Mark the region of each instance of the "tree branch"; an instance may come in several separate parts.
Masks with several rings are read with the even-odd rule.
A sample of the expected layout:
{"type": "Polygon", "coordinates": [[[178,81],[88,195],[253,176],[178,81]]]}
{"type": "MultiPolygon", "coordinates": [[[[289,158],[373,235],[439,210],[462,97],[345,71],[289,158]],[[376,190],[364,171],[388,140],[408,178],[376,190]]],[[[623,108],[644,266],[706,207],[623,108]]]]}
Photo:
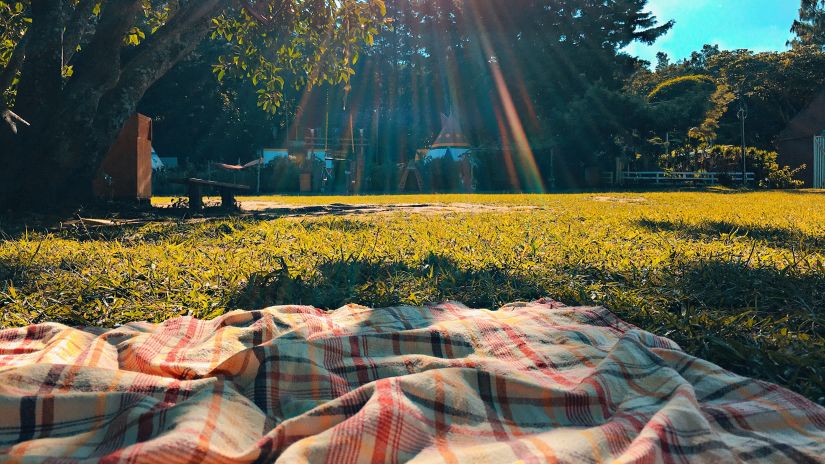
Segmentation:
{"type": "Polygon", "coordinates": [[[29,39],[28,31],[20,40],[17,44],[7,65],[0,73],[0,95],[10,88],[25,59],[26,49],[29,39]]]}
{"type": "MultiPolygon", "coordinates": [[[[76,71],[73,77],[68,82],[65,90],[71,100],[70,105],[87,103],[83,101],[91,95],[100,95],[115,84],[121,68],[120,58],[121,50],[120,44],[129,28],[133,26],[141,9],[141,0],[108,0],[90,42],[76,57],[77,61],[76,71]]],[[[88,102],[96,106],[98,100],[94,98],[88,102]]]]}
{"type": "Polygon", "coordinates": [[[265,16],[261,13],[247,0],[240,0],[241,7],[254,19],[260,23],[267,26],[271,26],[274,22],[274,20],[265,16]]]}
{"type": "Polygon", "coordinates": [[[63,45],[63,64],[68,65],[74,56],[78,47],[87,38],[94,32],[94,28],[92,24],[91,19],[96,2],[93,0],[79,0],[72,14],[65,22],[65,29],[63,45]]]}
{"type": "Polygon", "coordinates": [[[0,104],[0,117],[9,127],[13,134],[17,134],[17,121],[27,126],[32,125],[18,115],[7,108],[6,109],[4,105],[0,104]]]}
{"type": "Polygon", "coordinates": [[[196,2],[190,2],[162,27],[143,42],[134,57],[126,63],[121,71],[116,85],[101,99],[100,110],[96,118],[95,128],[105,133],[119,130],[121,124],[134,110],[147,89],[181,59],[190,53],[205,39],[211,25],[211,18],[218,14],[226,6],[223,0],[200,0],[196,2]]]}

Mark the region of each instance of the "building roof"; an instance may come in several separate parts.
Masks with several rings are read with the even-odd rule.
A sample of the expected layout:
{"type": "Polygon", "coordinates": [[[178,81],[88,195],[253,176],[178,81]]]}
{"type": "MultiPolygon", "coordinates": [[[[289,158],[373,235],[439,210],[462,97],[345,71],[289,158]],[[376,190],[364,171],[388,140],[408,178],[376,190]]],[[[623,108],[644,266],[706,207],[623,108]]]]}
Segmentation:
{"type": "Polygon", "coordinates": [[[813,136],[821,134],[825,127],[825,90],[818,94],[806,108],[793,118],[788,125],[779,135],[777,139],[777,144],[781,146],[783,142],[801,139],[812,140],[813,136]]]}
{"type": "Polygon", "coordinates": [[[777,137],[776,143],[779,166],[789,166],[794,169],[804,165],[807,167],[797,176],[808,186],[813,186],[814,178],[814,136],[822,134],[825,129],[825,90],[816,96],[809,105],[792,119],[788,125],[777,137]]]}
{"type": "Polygon", "coordinates": [[[462,130],[457,111],[454,108],[449,116],[441,114],[442,124],[442,128],[440,133],[432,145],[432,148],[469,148],[470,146],[462,130]]]}

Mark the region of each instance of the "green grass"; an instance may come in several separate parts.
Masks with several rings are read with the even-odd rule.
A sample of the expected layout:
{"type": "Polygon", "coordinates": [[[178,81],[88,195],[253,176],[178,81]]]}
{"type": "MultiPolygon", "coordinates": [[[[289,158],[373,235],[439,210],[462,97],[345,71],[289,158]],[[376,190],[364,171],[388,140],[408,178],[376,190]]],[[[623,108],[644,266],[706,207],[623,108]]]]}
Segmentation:
{"type": "Polygon", "coordinates": [[[459,203],[472,204],[451,211],[416,208],[397,213],[350,215],[344,206],[334,215],[160,221],[136,227],[93,229],[77,226],[51,232],[19,233],[0,242],[0,322],[5,328],[50,320],[76,325],[111,326],[133,320],[161,321],[181,314],[209,318],[235,308],[252,309],[280,303],[304,303],[332,309],[350,302],[374,306],[423,303],[453,298],[476,307],[497,307],[503,303],[548,296],[570,304],[602,304],[641,328],[672,338],[688,351],[745,375],[780,383],[825,405],[825,194],[809,192],[734,193],[720,190],[707,192],[552,195],[347,197],[271,197],[266,200],[289,206],[459,203]]]}

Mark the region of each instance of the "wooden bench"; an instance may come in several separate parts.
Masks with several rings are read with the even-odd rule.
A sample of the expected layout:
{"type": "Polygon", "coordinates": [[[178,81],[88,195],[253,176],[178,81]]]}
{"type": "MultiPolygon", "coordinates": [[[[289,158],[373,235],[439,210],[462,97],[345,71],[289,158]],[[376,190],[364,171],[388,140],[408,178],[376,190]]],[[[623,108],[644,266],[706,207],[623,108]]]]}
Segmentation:
{"type": "Polygon", "coordinates": [[[187,178],[185,179],[175,179],[170,181],[173,183],[186,185],[189,199],[189,208],[193,211],[201,211],[204,207],[202,198],[204,187],[211,187],[219,191],[221,198],[221,207],[224,209],[235,209],[235,193],[241,191],[246,191],[250,190],[250,186],[226,183],[195,178],[187,178]]]}

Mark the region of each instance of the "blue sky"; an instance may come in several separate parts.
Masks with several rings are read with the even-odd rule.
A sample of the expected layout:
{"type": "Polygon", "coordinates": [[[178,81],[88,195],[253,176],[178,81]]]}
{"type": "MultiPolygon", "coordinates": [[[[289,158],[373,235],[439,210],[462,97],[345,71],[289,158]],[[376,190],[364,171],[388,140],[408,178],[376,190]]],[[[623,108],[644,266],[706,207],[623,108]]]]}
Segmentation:
{"type": "Polygon", "coordinates": [[[757,51],[786,50],[785,42],[792,36],[789,31],[793,20],[798,16],[799,0],[649,0],[648,9],[654,13],[661,22],[673,19],[677,22],[672,30],[653,45],[633,44],[627,49],[629,53],[655,63],[655,56],[658,51],[663,51],[669,54],[673,61],[689,56],[692,51],[700,49],[705,43],[718,44],[723,49],[748,48],[757,51]]]}

